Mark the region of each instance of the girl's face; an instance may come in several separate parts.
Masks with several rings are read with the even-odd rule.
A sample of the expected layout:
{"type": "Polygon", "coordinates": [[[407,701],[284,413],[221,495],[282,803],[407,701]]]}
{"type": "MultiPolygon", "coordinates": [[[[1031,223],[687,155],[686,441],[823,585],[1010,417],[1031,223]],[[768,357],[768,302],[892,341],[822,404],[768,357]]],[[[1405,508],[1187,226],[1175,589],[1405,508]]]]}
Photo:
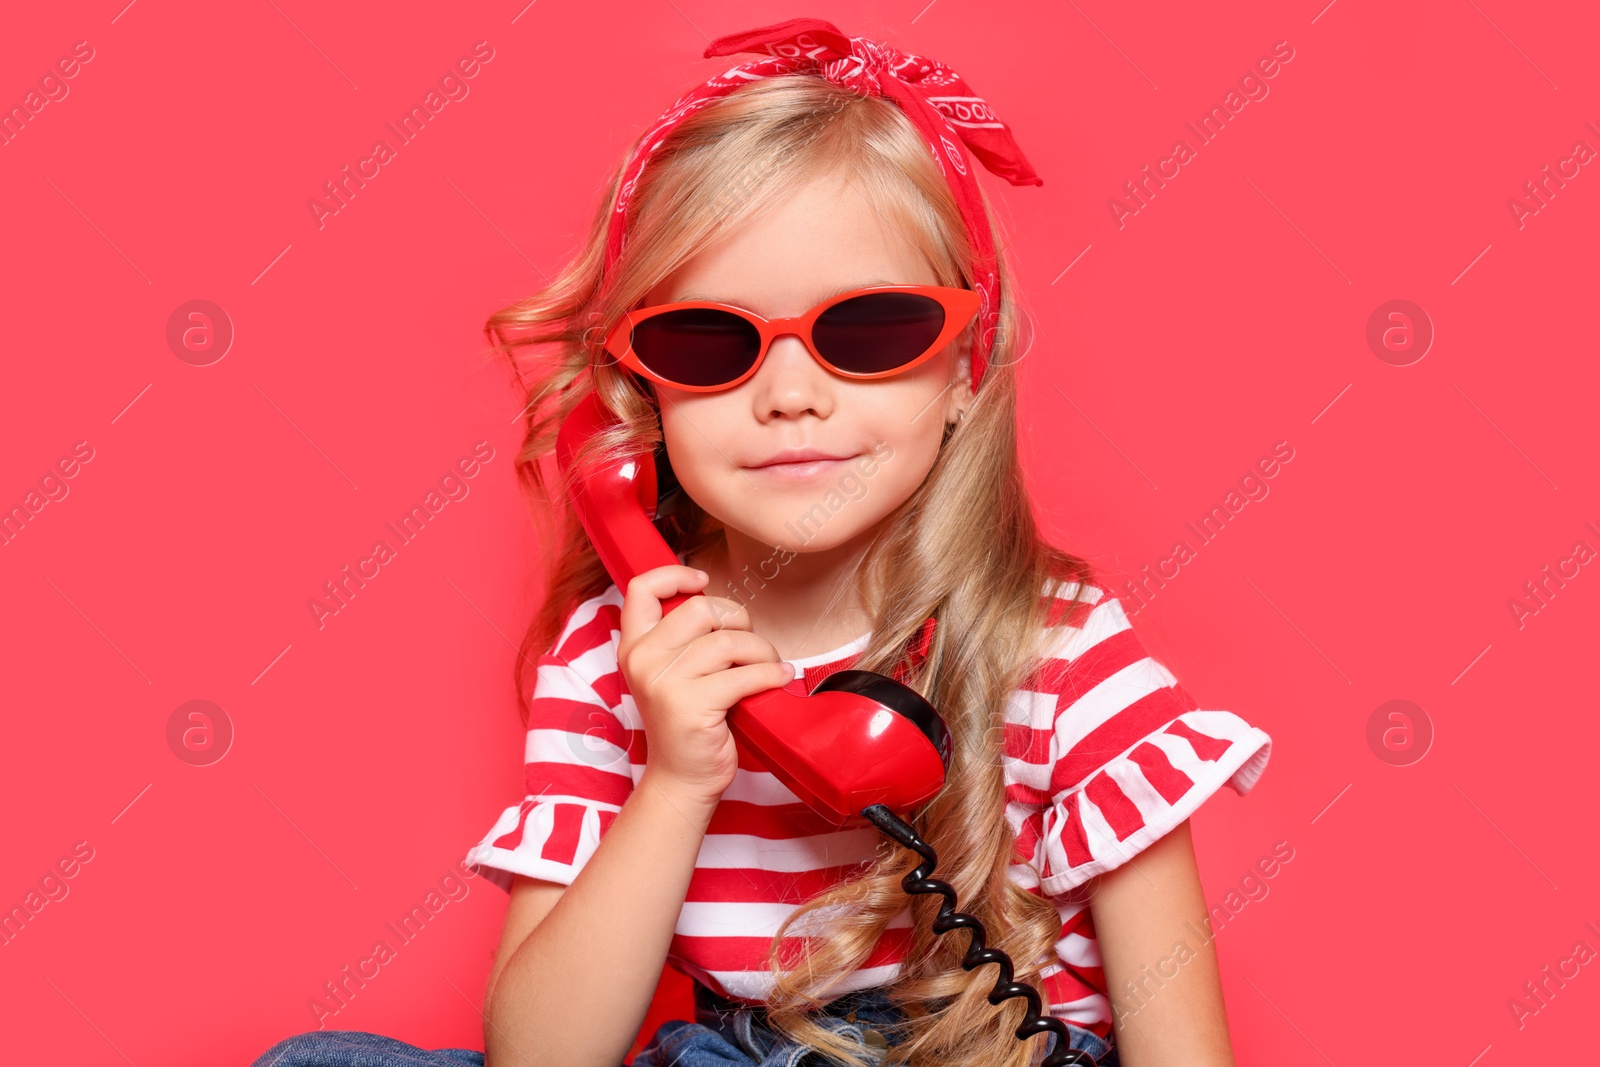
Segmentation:
{"type": "MultiPolygon", "coordinates": [[[[953,344],[910,371],[884,379],[859,381],[837,376],[818,363],[797,336],[775,338],[757,373],[734,389],[699,394],[657,384],[665,442],[675,474],[688,496],[727,527],[765,545],[806,553],[839,547],[872,530],[920,485],[935,461],[945,428],[972,402],[968,357],[953,344]],[[808,448],[840,459],[803,465],[761,466],[780,452],[808,448]]],[[[920,252],[875,213],[863,195],[835,176],[808,183],[788,200],[688,261],[646,295],[646,305],[693,299],[727,302],[770,318],[800,315],[836,292],[874,284],[939,284],[920,252]]]]}

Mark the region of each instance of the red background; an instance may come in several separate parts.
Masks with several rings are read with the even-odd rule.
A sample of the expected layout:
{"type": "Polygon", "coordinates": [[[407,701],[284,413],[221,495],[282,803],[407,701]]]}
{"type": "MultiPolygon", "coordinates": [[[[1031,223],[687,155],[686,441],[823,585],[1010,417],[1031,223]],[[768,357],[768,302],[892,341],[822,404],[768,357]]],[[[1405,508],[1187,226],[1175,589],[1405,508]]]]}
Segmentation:
{"type": "MultiPolygon", "coordinates": [[[[1600,868],[1578,819],[1592,810],[1598,567],[1586,565],[1520,627],[1507,602],[1600,526],[1593,432],[1595,255],[1600,167],[1592,162],[1521,226],[1507,202],[1581,140],[1600,150],[1593,11],[1505,3],[1142,5],[942,1],[801,8],[711,1],[321,6],[294,0],[228,6],[112,1],[13,8],[0,35],[0,104],[18,103],[78,40],[95,55],[0,153],[6,219],[0,505],[17,504],[77,441],[95,455],[0,553],[5,724],[0,905],[17,904],[79,840],[95,855],[0,953],[7,1061],[236,1065],[316,1022],[306,1004],[434,885],[520,793],[521,730],[510,685],[512,645],[533,610],[535,544],[511,473],[518,400],[479,332],[487,313],[532,291],[575,250],[603,180],[630,138],[723,61],[698,58],[708,38],[807,13],[950,63],[1008,120],[1046,185],[1014,189],[988,175],[1037,333],[1025,369],[1028,468],[1052,538],[1127,577],[1156,562],[1280,440],[1295,458],[1137,614],[1137,628],[1205,707],[1233,709],[1273,735],[1273,763],[1249,798],[1223,793],[1193,820],[1208,900],[1217,905],[1282,840],[1295,855],[1217,936],[1239,1063],[1552,1063],[1586,1048],[1600,990],[1592,964],[1519,1024],[1506,1002],[1600,926],[1600,868]],[[496,455],[418,539],[320,630],[306,604],[480,440],[496,455]],[[305,204],[480,40],[495,50],[469,87],[321,229],[305,204]],[[1120,228],[1107,203],[1283,40],[1294,55],[1219,136],[1120,228]],[[164,338],[173,309],[194,298],[219,304],[237,331],[227,356],[206,367],[179,361],[164,338]],[[221,762],[191,767],[167,747],[167,720],[193,698],[220,705],[237,734],[221,762]],[[1367,319],[1391,298],[1418,304],[1437,332],[1424,359],[1395,367],[1367,347],[1367,319]],[[1394,767],[1368,748],[1367,719],[1389,699],[1414,701],[1436,733],[1421,762],[1394,767]]],[[[480,1002],[506,897],[476,880],[329,1023],[433,1046],[481,1046],[480,1002]]],[[[664,989],[647,1027],[684,1012],[682,979],[664,989]]]]}

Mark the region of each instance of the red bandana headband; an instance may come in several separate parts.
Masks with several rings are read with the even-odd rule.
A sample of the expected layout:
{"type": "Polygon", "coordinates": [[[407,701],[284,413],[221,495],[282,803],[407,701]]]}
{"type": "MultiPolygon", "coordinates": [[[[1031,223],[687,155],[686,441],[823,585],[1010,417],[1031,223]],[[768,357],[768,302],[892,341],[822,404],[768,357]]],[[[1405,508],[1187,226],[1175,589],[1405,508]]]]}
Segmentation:
{"type": "Polygon", "coordinates": [[[979,333],[971,364],[974,393],[987,366],[999,318],[999,290],[993,242],[966,146],[986,168],[1015,185],[1043,185],[1006,127],[958,75],[938,61],[904,52],[878,41],[846,36],[826,20],[799,18],[719,38],[706,47],[705,58],[742,52],[767,52],[770,57],[731,68],[681,97],[647,133],[625,169],[609,227],[604,267],[608,277],[623,249],[625,213],[645,163],[679,122],[727,93],[762,78],[795,73],[813,74],[865,96],[886,96],[902,108],[923,135],[938,166],[951,187],[970,236],[976,260],[974,286],[980,295],[979,333]]]}

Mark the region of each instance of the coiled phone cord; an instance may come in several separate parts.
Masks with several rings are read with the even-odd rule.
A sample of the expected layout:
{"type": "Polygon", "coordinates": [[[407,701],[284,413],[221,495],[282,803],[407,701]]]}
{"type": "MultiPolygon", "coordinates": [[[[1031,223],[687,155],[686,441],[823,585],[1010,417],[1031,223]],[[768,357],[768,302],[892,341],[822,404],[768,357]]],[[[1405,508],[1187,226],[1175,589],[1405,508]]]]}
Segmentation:
{"type": "Polygon", "coordinates": [[[986,932],[978,918],[955,910],[956,894],[948,883],[931,877],[937,863],[937,854],[910,826],[880,803],[864,808],[861,814],[897,843],[918,853],[924,862],[902,879],[902,887],[909,894],[939,894],[944,898],[932,929],[939,935],[958,929],[968,929],[971,934],[970,947],[962,961],[962,969],[969,970],[990,963],[998,964],[1001,970],[994,989],[988,994],[988,1001],[996,1006],[1013,997],[1024,997],[1028,1005],[1027,1014],[1015,1032],[1016,1039],[1023,1040],[1045,1031],[1055,1034],[1057,1039],[1053,1050],[1039,1067],[1095,1067],[1096,1060],[1087,1053],[1070,1047],[1070,1036],[1066,1024],[1052,1016],[1041,1016],[1039,994],[1031,984],[1013,982],[1013,964],[1008,955],[999,950],[986,947],[986,932]]]}

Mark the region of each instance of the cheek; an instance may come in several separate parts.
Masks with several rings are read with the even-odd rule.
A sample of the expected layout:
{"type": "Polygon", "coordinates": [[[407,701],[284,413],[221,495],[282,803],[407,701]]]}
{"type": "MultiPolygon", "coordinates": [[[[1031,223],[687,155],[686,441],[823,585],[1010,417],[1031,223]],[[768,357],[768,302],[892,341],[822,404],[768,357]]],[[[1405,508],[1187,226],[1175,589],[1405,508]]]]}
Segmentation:
{"type": "Polygon", "coordinates": [[[885,444],[880,446],[880,453],[886,457],[878,466],[876,474],[869,480],[884,495],[893,498],[893,506],[898,506],[922,484],[937,458],[941,436],[938,432],[927,432],[926,425],[942,426],[938,412],[929,410],[914,422],[907,421],[896,427],[886,427],[879,437],[885,444]]]}
{"type": "Polygon", "coordinates": [[[737,436],[727,431],[727,419],[719,417],[715,403],[704,400],[677,401],[669,398],[663,408],[662,423],[663,436],[674,473],[685,492],[704,507],[718,491],[720,479],[730,474],[738,479],[738,472],[732,469],[737,463],[737,441],[728,439],[737,436]]]}
{"type": "Polygon", "coordinates": [[[669,444],[669,455],[675,476],[683,492],[704,509],[720,516],[722,510],[717,502],[726,494],[720,476],[714,474],[705,457],[697,452],[692,444],[684,443],[680,448],[669,444]]]}
{"type": "Polygon", "coordinates": [[[943,378],[936,382],[918,383],[922,387],[906,390],[903,394],[888,398],[877,410],[882,413],[872,419],[874,437],[888,442],[893,448],[902,468],[915,467],[924,475],[932,466],[944,436],[946,411],[950,395],[942,386],[943,378]]]}

